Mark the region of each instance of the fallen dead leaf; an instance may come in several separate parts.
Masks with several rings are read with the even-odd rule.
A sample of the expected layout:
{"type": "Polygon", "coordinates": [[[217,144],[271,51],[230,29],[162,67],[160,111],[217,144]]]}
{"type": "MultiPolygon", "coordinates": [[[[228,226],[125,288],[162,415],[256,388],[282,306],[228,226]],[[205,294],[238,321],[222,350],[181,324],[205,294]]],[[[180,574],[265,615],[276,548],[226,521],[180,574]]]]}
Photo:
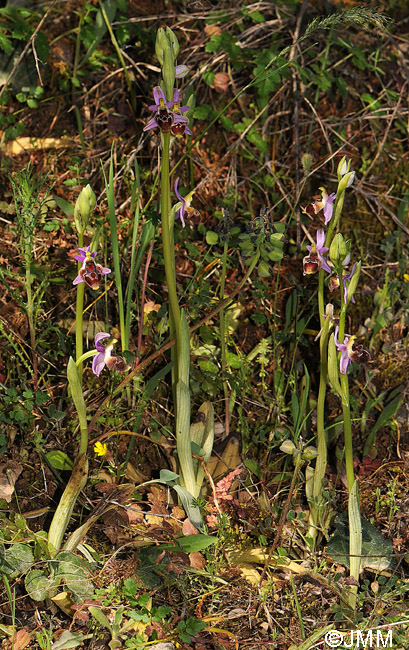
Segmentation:
{"type": "MultiPolygon", "coordinates": [[[[31,640],[31,635],[26,629],[22,628],[22,629],[18,630],[14,636],[14,642],[12,646],[12,650],[22,650],[30,644],[31,640]]],[[[12,638],[10,638],[10,642],[12,642],[12,638]]]]}
{"type": "Polygon", "coordinates": [[[184,536],[192,535],[196,535],[199,532],[196,527],[192,524],[188,518],[186,519],[185,519],[182,525],[182,531],[184,536]]]}
{"type": "Polygon", "coordinates": [[[196,569],[203,570],[206,564],[206,560],[203,555],[199,552],[191,552],[189,555],[190,566],[196,569]]]}
{"type": "Polygon", "coordinates": [[[222,73],[216,73],[214,77],[213,83],[211,85],[212,89],[213,88],[218,92],[222,93],[227,91],[230,81],[228,73],[224,73],[220,72],[222,73]]]}
{"type": "Polygon", "coordinates": [[[14,490],[15,483],[17,479],[22,471],[23,467],[17,463],[12,461],[8,461],[8,462],[0,465],[0,498],[5,499],[8,503],[11,501],[14,490]]]}

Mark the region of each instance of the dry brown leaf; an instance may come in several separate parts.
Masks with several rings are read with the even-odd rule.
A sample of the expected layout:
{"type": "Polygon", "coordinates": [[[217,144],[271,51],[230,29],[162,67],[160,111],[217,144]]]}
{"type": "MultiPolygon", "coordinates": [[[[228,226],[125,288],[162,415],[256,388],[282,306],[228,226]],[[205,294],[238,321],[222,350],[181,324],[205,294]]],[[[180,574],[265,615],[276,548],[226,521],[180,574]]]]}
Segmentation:
{"type": "Polygon", "coordinates": [[[0,465],[0,498],[4,499],[8,502],[11,501],[14,490],[15,483],[17,479],[22,471],[23,467],[17,463],[12,461],[7,461],[9,462],[0,465]]]}
{"type": "Polygon", "coordinates": [[[176,519],[181,520],[185,518],[186,516],[185,511],[179,505],[172,507],[172,514],[176,519]]]}
{"type": "Polygon", "coordinates": [[[190,566],[197,569],[201,570],[204,569],[204,568],[206,564],[206,560],[203,555],[199,552],[191,552],[189,555],[190,566]]]}
{"type": "Polygon", "coordinates": [[[223,93],[227,91],[230,81],[228,73],[224,73],[220,72],[222,73],[216,73],[214,77],[213,82],[211,85],[212,89],[213,88],[218,92],[223,93]]]}
{"type": "MultiPolygon", "coordinates": [[[[18,630],[14,636],[14,642],[12,646],[12,650],[23,650],[31,641],[31,635],[26,629],[22,628],[23,629],[18,630]]],[[[12,641],[11,637],[9,641],[12,641]]]]}
{"type": "Polygon", "coordinates": [[[204,29],[205,33],[209,36],[216,35],[220,35],[222,32],[221,28],[217,25],[206,25],[204,29]]]}
{"type": "Polygon", "coordinates": [[[199,531],[197,529],[190,521],[188,518],[183,522],[182,527],[182,531],[185,536],[198,534],[199,531]]]}

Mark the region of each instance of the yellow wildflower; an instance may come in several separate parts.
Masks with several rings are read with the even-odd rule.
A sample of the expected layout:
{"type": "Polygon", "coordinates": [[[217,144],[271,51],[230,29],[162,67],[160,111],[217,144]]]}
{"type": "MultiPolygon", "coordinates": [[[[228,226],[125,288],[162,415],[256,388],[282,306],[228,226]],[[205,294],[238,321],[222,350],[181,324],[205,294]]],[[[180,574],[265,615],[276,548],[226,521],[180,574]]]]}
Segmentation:
{"type": "Polygon", "coordinates": [[[97,441],[94,446],[94,451],[97,456],[104,456],[107,454],[108,448],[107,450],[107,446],[104,442],[103,445],[101,442],[97,441]]]}

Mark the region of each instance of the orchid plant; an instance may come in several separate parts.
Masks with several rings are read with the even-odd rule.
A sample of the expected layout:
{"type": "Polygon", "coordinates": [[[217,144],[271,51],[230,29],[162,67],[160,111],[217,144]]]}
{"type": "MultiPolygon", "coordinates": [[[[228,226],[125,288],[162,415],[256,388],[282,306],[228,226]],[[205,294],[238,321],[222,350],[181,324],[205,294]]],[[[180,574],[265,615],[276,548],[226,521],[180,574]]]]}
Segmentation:
{"type": "MultiPolygon", "coordinates": [[[[170,150],[173,139],[192,134],[188,115],[193,98],[185,105],[181,105],[181,93],[175,86],[175,80],[189,73],[187,67],[176,65],[176,59],[179,53],[179,44],[175,35],[169,28],[159,28],[157,35],[155,50],[162,69],[162,80],[153,90],[155,104],[148,108],[156,113],[145,127],[145,131],[158,129],[160,134],[160,151],[161,157],[160,180],[160,202],[163,256],[169,299],[169,314],[170,336],[176,340],[172,350],[172,380],[176,427],[176,438],[180,475],[180,487],[184,492],[184,504],[188,506],[189,515],[200,527],[200,517],[197,509],[192,504],[194,498],[200,495],[201,482],[197,479],[202,470],[192,458],[192,440],[190,420],[190,392],[189,388],[190,360],[190,340],[185,311],[179,305],[175,268],[174,243],[174,232],[175,220],[179,219],[183,228],[186,224],[185,219],[193,210],[191,206],[193,191],[185,197],[179,191],[179,177],[174,184],[174,191],[177,201],[172,207],[170,187],[170,150]]],[[[210,456],[214,438],[213,416],[213,407],[205,402],[206,425],[200,436],[200,447],[207,449],[206,456],[210,456]]]]}
{"type": "MultiPolygon", "coordinates": [[[[338,187],[336,193],[329,194],[321,187],[322,199],[308,205],[304,210],[310,217],[316,215],[323,209],[324,225],[328,226],[327,233],[320,226],[317,230],[316,241],[307,247],[309,255],[303,258],[303,269],[304,275],[318,274],[318,306],[321,327],[318,337],[320,341],[320,379],[317,406],[317,446],[318,454],[312,480],[307,482],[307,492],[310,502],[310,521],[309,534],[312,546],[316,544],[318,532],[325,529],[328,512],[323,495],[323,487],[327,461],[327,448],[325,426],[325,399],[329,381],[331,386],[340,397],[342,403],[346,470],[349,495],[350,550],[350,569],[351,575],[357,583],[359,579],[361,546],[362,544],[358,486],[354,476],[352,434],[348,374],[348,368],[351,363],[367,363],[371,357],[362,345],[356,345],[356,337],[345,333],[345,328],[347,309],[351,302],[355,302],[354,294],[357,288],[362,262],[355,262],[349,272],[345,271],[352,261],[348,244],[340,233],[333,234],[338,229],[346,191],[353,183],[355,174],[350,169],[350,164],[345,157],[340,161],[338,168],[338,187]],[[340,304],[339,315],[335,317],[333,304],[325,302],[325,279],[329,275],[328,290],[333,293],[339,287],[340,304]]],[[[350,604],[354,607],[356,600],[356,586],[351,586],[350,604]]]]}
{"type": "Polygon", "coordinates": [[[74,463],[74,468],[55,512],[48,534],[48,544],[50,555],[53,556],[60,550],[65,532],[77,499],[87,480],[88,472],[88,427],[85,402],[82,387],[82,363],[93,356],[92,372],[99,377],[105,366],[110,370],[124,371],[128,365],[123,359],[112,351],[117,340],[111,338],[110,334],[103,332],[96,334],[95,341],[95,348],[83,354],[83,308],[85,287],[87,286],[94,291],[98,290],[103,276],[107,275],[112,271],[96,262],[97,251],[91,252],[91,246],[84,247],[84,234],[96,204],[95,195],[88,184],[80,194],[76,203],[74,211],[74,219],[77,230],[79,244],[78,253],[75,257],[78,263],[78,273],[72,284],[77,287],[76,316],[76,361],[70,356],[67,368],[67,375],[72,399],[78,415],[80,430],[80,440],[79,451],[74,463]]]}

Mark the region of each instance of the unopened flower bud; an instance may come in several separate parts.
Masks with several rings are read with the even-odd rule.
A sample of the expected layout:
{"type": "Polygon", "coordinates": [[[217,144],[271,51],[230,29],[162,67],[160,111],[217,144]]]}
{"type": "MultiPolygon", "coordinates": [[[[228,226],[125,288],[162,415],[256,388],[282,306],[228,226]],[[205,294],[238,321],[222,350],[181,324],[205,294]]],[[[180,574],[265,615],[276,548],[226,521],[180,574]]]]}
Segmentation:
{"type": "Polygon", "coordinates": [[[349,171],[350,165],[351,160],[347,162],[346,156],[344,156],[339,163],[337,170],[338,180],[340,181],[345,174],[349,171]]]}
{"type": "Polygon", "coordinates": [[[83,233],[87,226],[90,217],[96,205],[96,197],[89,183],[87,186],[83,188],[76,202],[74,210],[74,218],[77,230],[79,233],[83,233]]]}
{"type": "Polygon", "coordinates": [[[340,195],[345,192],[345,190],[351,186],[354,181],[355,177],[355,173],[354,171],[346,173],[339,182],[337,194],[340,195]]]}
{"type": "Polygon", "coordinates": [[[346,302],[349,303],[349,302],[352,298],[353,297],[357,287],[359,279],[361,267],[361,261],[359,261],[355,266],[352,277],[351,278],[347,289],[347,293],[346,302]]]}
{"type": "Polygon", "coordinates": [[[164,29],[160,27],[157,32],[156,40],[155,45],[155,51],[159,62],[162,67],[163,64],[163,53],[164,49],[170,45],[164,29]]]}
{"type": "Polygon", "coordinates": [[[304,153],[301,159],[301,163],[305,173],[308,174],[312,166],[313,160],[312,156],[308,153],[304,153]]]}
{"type": "Polygon", "coordinates": [[[309,461],[314,460],[318,455],[318,453],[317,449],[313,446],[308,446],[306,447],[305,447],[302,453],[302,456],[304,460],[309,461]]]}
{"type": "Polygon", "coordinates": [[[291,440],[287,439],[280,445],[280,450],[285,453],[288,454],[293,455],[294,451],[296,450],[296,446],[295,445],[291,440]]]}
{"type": "Polygon", "coordinates": [[[178,40],[174,32],[168,27],[166,27],[166,34],[170,43],[171,43],[172,48],[174,57],[175,60],[177,58],[180,48],[178,40]]]}
{"type": "Polygon", "coordinates": [[[329,256],[332,263],[337,268],[342,264],[349,254],[347,244],[344,239],[341,233],[337,233],[334,237],[331,243],[329,251],[329,256]]]}

